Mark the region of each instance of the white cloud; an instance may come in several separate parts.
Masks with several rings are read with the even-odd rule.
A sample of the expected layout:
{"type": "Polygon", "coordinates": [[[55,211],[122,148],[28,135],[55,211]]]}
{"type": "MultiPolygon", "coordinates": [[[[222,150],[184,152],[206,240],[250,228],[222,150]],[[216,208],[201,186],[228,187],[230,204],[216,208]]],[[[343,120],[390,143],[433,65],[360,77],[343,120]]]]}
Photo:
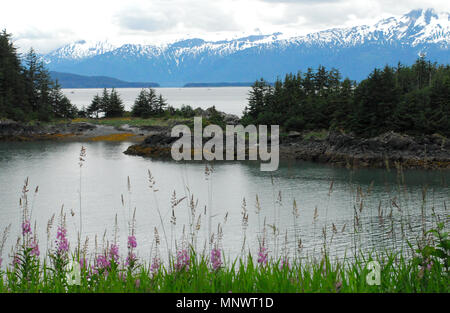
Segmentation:
{"type": "Polygon", "coordinates": [[[113,0],[98,0],[60,1],[48,0],[32,1],[16,0],[3,3],[0,13],[0,29],[6,28],[8,32],[13,33],[16,43],[22,51],[32,46],[40,52],[46,52],[67,43],[82,39],[91,41],[106,40],[116,44],[138,42],[146,44],[169,41],[178,38],[186,38],[190,36],[199,36],[206,39],[221,36],[229,37],[244,33],[250,33],[257,29],[264,33],[283,32],[291,34],[301,34],[333,27],[348,26],[374,22],[380,18],[407,13],[412,9],[432,7],[438,11],[450,11],[450,2],[441,0],[431,0],[426,2],[417,0],[398,0],[394,1],[382,0],[373,1],[367,0],[240,0],[218,0],[214,1],[204,0],[133,0],[129,1],[113,0]]]}

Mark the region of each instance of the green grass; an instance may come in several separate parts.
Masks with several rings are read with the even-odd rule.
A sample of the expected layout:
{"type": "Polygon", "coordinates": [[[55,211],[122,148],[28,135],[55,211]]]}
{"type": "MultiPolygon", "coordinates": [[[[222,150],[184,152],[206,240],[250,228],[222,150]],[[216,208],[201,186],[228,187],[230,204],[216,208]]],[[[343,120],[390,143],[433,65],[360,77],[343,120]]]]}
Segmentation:
{"type": "Polygon", "coordinates": [[[99,119],[85,118],[78,118],[71,121],[74,122],[85,122],[94,124],[99,125],[104,125],[118,127],[122,126],[127,124],[131,126],[171,126],[174,122],[181,123],[187,123],[193,119],[178,117],[173,117],[169,118],[165,117],[157,117],[145,119],[141,118],[123,117],[121,118],[103,118],[99,119]]]}
{"type": "Polygon", "coordinates": [[[329,132],[326,130],[322,130],[318,131],[311,131],[305,134],[303,137],[306,140],[312,139],[323,140],[327,137],[329,132]]]}
{"type": "Polygon", "coordinates": [[[251,256],[245,261],[237,260],[216,270],[212,269],[207,258],[191,255],[191,262],[189,270],[160,267],[157,272],[151,273],[149,266],[138,266],[133,270],[121,269],[115,266],[104,273],[90,275],[86,269],[82,269],[80,285],[69,285],[64,273],[59,273],[52,268],[45,265],[31,269],[39,272],[30,275],[34,280],[24,282],[17,274],[17,269],[7,271],[0,280],[0,292],[42,292],[46,293],[77,292],[87,293],[96,292],[124,292],[128,293],[141,292],[188,293],[192,292],[203,293],[251,293],[255,292],[268,293],[299,293],[306,292],[347,293],[396,292],[409,293],[436,292],[445,293],[449,292],[448,274],[441,264],[435,264],[428,271],[398,255],[392,254],[380,255],[373,258],[381,264],[381,285],[369,285],[366,280],[371,271],[366,267],[367,261],[374,259],[361,256],[350,262],[334,263],[325,258],[318,262],[300,261],[290,267],[280,268],[279,262],[273,261],[264,266],[253,263],[251,256]]]}

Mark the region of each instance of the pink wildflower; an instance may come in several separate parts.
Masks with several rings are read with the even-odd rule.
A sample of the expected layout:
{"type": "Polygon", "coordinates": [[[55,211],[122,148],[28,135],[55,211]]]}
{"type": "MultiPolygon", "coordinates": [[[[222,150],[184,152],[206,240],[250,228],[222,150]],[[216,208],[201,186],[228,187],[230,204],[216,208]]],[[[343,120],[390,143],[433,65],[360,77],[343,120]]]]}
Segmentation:
{"type": "Polygon", "coordinates": [[[128,236],[128,248],[135,248],[137,247],[137,243],[136,238],[135,236],[128,236]]]}
{"type": "Polygon", "coordinates": [[[27,220],[25,220],[22,224],[22,233],[25,237],[25,235],[31,233],[31,225],[29,221],[27,220]]]}
{"type": "Polygon", "coordinates": [[[214,247],[211,251],[211,261],[213,269],[214,270],[215,270],[219,269],[222,265],[221,256],[221,252],[219,249],[215,248],[214,247]]]}
{"type": "Polygon", "coordinates": [[[267,263],[267,259],[268,255],[267,250],[264,246],[260,246],[260,249],[258,255],[258,260],[257,260],[260,265],[266,265],[267,263]]]}
{"type": "Polygon", "coordinates": [[[151,270],[152,273],[156,273],[159,270],[160,266],[160,259],[158,257],[154,257],[152,261],[151,270]]]}
{"type": "Polygon", "coordinates": [[[175,266],[176,270],[180,271],[180,270],[184,269],[187,271],[189,270],[190,258],[187,250],[184,249],[177,252],[177,262],[175,266]]]}
{"type": "Polygon", "coordinates": [[[96,260],[97,266],[100,269],[105,269],[110,267],[110,262],[105,255],[98,255],[96,260]]]}
{"type": "Polygon", "coordinates": [[[19,256],[17,254],[15,255],[14,256],[13,261],[13,265],[20,265],[21,263],[19,256]]]}
{"type": "Polygon", "coordinates": [[[127,257],[126,263],[125,264],[126,266],[133,265],[137,260],[137,258],[135,254],[131,252],[130,252],[127,257]]]}
{"type": "Polygon", "coordinates": [[[119,249],[118,245],[114,244],[112,244],[110,248],[110,254],[111,260],[115,262],[116,263],[118,263],[119,257],[119,249]]]}
{"type": "Polygon", "coordinates": [[[32,249],[31,251],[31,255],[33,255],[37,257],[40,255],[39,246],[36,240],[32,240],[30,244],[30,248],[32,249]]]}
{"type": "Polygon", "coordinates": [[[60,254],[65,253],[69,251],[69,245],[68,240],[66,237],[67,230],[63,227],[58,227],[57,234],[57,238],[56,242],[57,248],[57,252],[60,254]]]}

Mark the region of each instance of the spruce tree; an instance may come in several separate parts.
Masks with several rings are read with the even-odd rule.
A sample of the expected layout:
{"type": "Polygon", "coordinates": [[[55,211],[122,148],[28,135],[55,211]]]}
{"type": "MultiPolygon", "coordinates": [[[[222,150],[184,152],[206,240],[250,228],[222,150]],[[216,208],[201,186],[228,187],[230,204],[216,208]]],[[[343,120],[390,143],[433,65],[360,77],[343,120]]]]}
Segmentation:
{"type": "Polygon", "coordinates": [[[157,113],[159,114],[163,114],[168,105],[166,100],[165,100],[161,94],[160,94],[157,101],[157,113]]]}
{"type": "Polygon", "coordinates": [[[58,118],[75,118],[77,114],[77,110],[75,106],[72,105],[70,101],[63,93],[59,84],[57,80],[56,80],[53,86],[50,91],[49,96],[49,102],[52,107],[53,115],[58,118]]]}
{"type": "Polygon", "coordinates": [[[149,103],[148,91],[144,89],[142,89],[136,99],[132,108],[132,116],[137,117],[147,118],[151,116],[152,114],[152,109],[150,101],[149,103]]]}
{"type": "Polygon", "coordinates": [[[91,103],[87,109],[86,110],[87,114],[91,117],[99,118],[99,114],[101,111],[102,104],[102,100],[99,96],[98,94],[94,96],[91,103]]]}
{"type": "Polygon", "coordinates": [[[125,111],[124,108],[123,102],[120,97],[119,95],[114,88],[113,88],[110,95],[109,96],[109,100],[105,113],[105,117],[122,117],[125,111]]]}
{"type": "Polygon", "coordinates": [[[105,88],[104,87],[101,98],[100,99],[100,105],[99,112],[104,113],[106,116],[106,113],[108,109],[110,101],[110,95],[107,89],[105,88]]]}

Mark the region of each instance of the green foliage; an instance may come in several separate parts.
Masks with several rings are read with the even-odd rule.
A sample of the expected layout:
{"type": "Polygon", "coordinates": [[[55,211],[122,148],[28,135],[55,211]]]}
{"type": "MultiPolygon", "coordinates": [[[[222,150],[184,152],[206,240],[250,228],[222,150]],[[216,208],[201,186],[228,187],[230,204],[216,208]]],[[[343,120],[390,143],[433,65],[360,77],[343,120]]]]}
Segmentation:
{"type": "Polygon", "coordinates": [[[32,49],[26,54],[23,61],[19,56],[12,42],[10,33],[9,35],[4,29],[0,34],[0,117],[21,121],[36,119],[44,121],[49,121],[53,118],[72,118],[77,116],[77,110],[62,93],[59,84],[51,80],[48,70],[45,67],[43,62],[32,49]]]}
{"type": "Polygon", "coordinates": [[[382,69],[375,69],[367,78],[358,84],[348,79],[341,80],[341,75],[337,69],[326,70],[322,65],[314,72],[310,67],[306,73],[288,74],[283,81],[277,80],[273,87],[262,79],[256,81],[252,87],[242,120],[244,124],[276,124],[281,126],[287,131],[294,130],[298,131],[324,129],[338,129],[355,133],[364,136],[374,136],[390,130],[414,134],[428,134],[439,133],[443,135],[450,135],[450,66],[433,64],[420,57],[411,67],[405,66],[399,63],[397,67],[386,66],[382,69]]]}
{"type": "Polygon", "coordinates": [[[436,228],[428,230],[425,234],[430,236],[428,243],[422,247],[419,247],[416,251],[418,255],[413,259],[414,264],[421,267],[422,270],[421,275],[425,271],[429,271],[435,268],[440,268],[440,270],[445,270],[448,276],[448,272],[450,263],[450,240],[448,236],[448,232],[445,231],[444,222],[437,222],[436,228]]]}
{"type": "Polygon", "coordinates": [[[105,112],[105,117],[122,117],[125,111],[123,103],[119,95],[114,88],[113,88],[108,98],[109,101],[105,103],[104,114],[105,112]]]}
{"type": "Polygon", "coordinates": [[[182,292],[209,293],[251,293],[255,292],[288,293],[318,292],[329,293],[374,293],[385,292],[391,293],[438,292],[445,293],[449,291],[448,277],[443,267],[435,266],[426,270],[400,255],[390,253],[365,256],[355,256],[355,260],[333,261],[326,257],[318,260],[302,259],[288,266],[281,266],[281,260],[270,260],[265,266],[254,261],[251,255],[244,259],[237,259],[214,270],[208,258],[191,252],[189,268],[176,269],[173,262],[167,267],[162,265],[152,270],[149,265],[141,264],[132,271],[113,263],[109,267],[93,271],[89,265],[81,267],[80,285],[67,284],[68,268],[64,268],[61,274],[48,267],[40,267],[35,263],[31,269],[33,273],[25,283],[18,279],[14,269],[6,271],[6,280],[0,279],[0,292],[42,292],[46,293],[61,292],[80,292],[84,293],[115,292],[140,293],[146,292],[159,293],[178,293],[182,292]],[[380,265],[381,285],[367,285],[366,277],[371,272],[366,266],[369,261],[377,261],[380,265]]]}
{"type": "Polygon", "coordinates": [[[151,88],[146,89],[142,89],[135,101],[135,102],[132,108],[132,116],[137,117],[147,118],[157,116],[159,116],[164,113],[165,108],[167,107],[167,103],[165,99],[161,95],[157,96],[155,90],[151,88]]]}

